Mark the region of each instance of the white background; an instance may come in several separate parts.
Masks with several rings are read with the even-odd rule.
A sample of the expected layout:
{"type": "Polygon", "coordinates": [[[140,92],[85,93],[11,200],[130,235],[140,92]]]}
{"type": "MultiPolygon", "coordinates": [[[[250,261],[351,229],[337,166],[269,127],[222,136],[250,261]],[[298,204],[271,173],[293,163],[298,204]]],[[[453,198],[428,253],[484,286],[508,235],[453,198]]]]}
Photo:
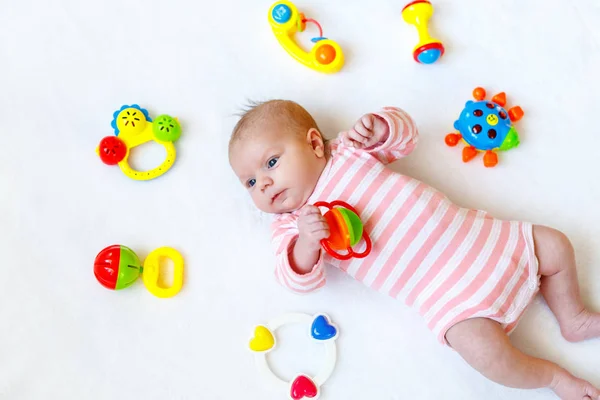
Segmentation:
{"type": "MultiPolygon", "coordinates": [[[[248,99],[290,98],[312,112],[327,138],[350,126],[360,115],[387,105],[401,106],[416,119],[422,136],[417,151],[392,167],[441,189],[462,206],[486,209],[496,216],[555,226],[569,235],[576,248],[583,299],[593,308],[600,310],[599,116],[600,112],[600,4],[594,0],[495,0],[439,0],[429,29],[444,42],[447,52],[439,63],[427,67],[413,62],[411,51],[417,41],[415,29],[401,21],[401,1],[302,0],[298,8],[322,24],[326,36],[339,42],[346,54],[346,65],[339,74],[324,76],[297,63],[277,44],[266,19],[270,1],[110,0],[90,2],[77,0],[2,0],[0,15],[0,257],[0,399],[283,399],[260,378],[246,344],[254,326],[286,312],[327,312],[340,326],[338,366],[323,390],[323,399],[555,399],[549,390],[520,391],[493,384],[468,367],[456,353],[439,345],[415,312],[331,269],[325,290],[300,298],[275,284],[267,217],[256,212],[228,167],[227,141],[236,116],[248,99]],[[93,151],[101,138],[111,134],[112,111],[132,102],[147,108],[153,117],[164,112],[179,117],[183,127],[176,164],[163,178],[138,183],[100,162],[93,151]],[[447,148],[443,141],[475,86],[484,86],[490,94],[507,91],[509,105],[521,104],[527,116],[517,124],[522,146],[501,155],[498,168],[484,169],[481,158],[463,165],[459,148],[447,148]],[[113,293],[98,284],[93,275],[93,259],[102,248],[115,243],[131,246],[142,259],[160,245],[179,248],[186,260],[185,286],[178,296],[167,300],[152,297],[140,280],[128,289],[113,293]]],[[[600,387],[600,339],[572,345],[561,338],[557,323],[539,296],[512,337],[521,350],[553,360],[600,387]]],[[[272,357],[274,367],[287,379],[296,372],[317,373],[324,349],[308,341],[299,326],[282,330],[280,349],[272,357]]],[[[148,151],[135,152],[134,166],[149,167],[158,164],[163,150],[149,145],[148,151]]],[[[317,31],[312,26],[299,39],[306,46],[317,31]]]]}

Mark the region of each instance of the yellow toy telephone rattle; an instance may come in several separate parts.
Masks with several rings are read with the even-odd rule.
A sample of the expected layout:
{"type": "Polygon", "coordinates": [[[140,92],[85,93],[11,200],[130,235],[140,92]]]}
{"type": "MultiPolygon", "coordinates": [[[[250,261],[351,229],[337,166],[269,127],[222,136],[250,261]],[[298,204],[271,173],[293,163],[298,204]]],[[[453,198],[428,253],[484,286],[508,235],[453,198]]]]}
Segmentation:
{"type": "Polygon", "coordinates": [[[339,71],[342,67],[344,63],[344,56],[341,48],[336,42],[323,37],[323,33],[319,23],[312,19],[306,19],[291,2],[285,0],[281,0],[272,5],[269,10],[268,19],[274,34],[281,45],[291,56],[304,65],[317,71],[325,73],[334,73],[339,71]],[[312,39],[315,44],[309,53],[305,51],[291,38],[297,31],[302,32],[305,30],[307,22],[315,23],[319,29],[320,36],[312,39]]]}
{"type": "Polygon", "coordinates": [[[181,127],[177,119],[165,114],[158,116],[153,122],[147,111],[136,104],[132,105],[124,105],[118,110],[114,112],[111,124],[115,132],[115,136],[108,136],[102,139],[95,151],[103,162],[108,165],[118,165],[125,175],[135,180],[148,180],[156,178],[168,171],[175,162],[176,152],[173,143],[181,136],[181,127]],[[144,171],[137,171],[129,165],[128,160],[130,149],[153,140],[162,145],[166,151],[166,159],[162,164],[152,170],[144,171]]]}

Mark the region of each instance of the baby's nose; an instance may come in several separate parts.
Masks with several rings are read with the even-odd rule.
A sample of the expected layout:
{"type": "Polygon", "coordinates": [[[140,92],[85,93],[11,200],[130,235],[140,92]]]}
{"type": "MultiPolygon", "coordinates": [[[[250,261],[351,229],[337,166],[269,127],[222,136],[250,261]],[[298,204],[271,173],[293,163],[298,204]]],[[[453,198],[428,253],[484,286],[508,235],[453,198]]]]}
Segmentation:
{"type": "Polygon", "coordinates": [[[266,189],[267,188],[273,184],[273,183],[272,179],[268,178],[269,177],[265,177],[261,179],[261,185],[260,185],[262,190],[266,189]]]}

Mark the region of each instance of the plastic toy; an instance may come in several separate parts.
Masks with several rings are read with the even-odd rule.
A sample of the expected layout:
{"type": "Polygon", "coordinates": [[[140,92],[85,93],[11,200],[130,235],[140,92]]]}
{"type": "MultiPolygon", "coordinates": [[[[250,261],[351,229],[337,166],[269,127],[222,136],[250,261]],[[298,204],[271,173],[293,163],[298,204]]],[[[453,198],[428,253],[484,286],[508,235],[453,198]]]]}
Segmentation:
{"type": "Polygon", "coordinates": [[[106,165],[118,165],[125,175],[135,180],[148,180],[156,178],[168,171],[175,162],[176,152],[173,143],[181,136],[181,128],[177,119],[167,115],[160,115],[153,122],[147,111],[136,104],[130,105],[124,105],[118,110],[114,112],[111,124],[116,135],[104,137],[96,149],[96,153],[106,165]],[[166,151],[166,159],[160,166],[148,171],[136,171],[129,165],[128,160],[131,149],[150,141],[154,141],[162,145],[166,151]]]}
{"type": "Polygon", "coordinates": [[[498,162],[496,151],[505,151],[516,147],[520,144],[518,134],[513,124],[521,119],[525,115],[520,106],[513,107],[506,111],[506,94],[502,92],[496,95],[489,101],[484,100],[486,96],[484,88],[478,87],[472,92],[476,102],[468,100],[458,119],[454,124],[454,128],[459,132],[448,134],[445,139],[446,144],[453,147],[462,139],[467,144],[463,149],[462,157],[464,162],[470,161],[480,152],[486,152],[483,159],[485,167],[494,167],[498,162]]]}
{"type": "Polygon", "coordinates": [[[430,64],[434,63],[443,56],[445,49],[441,41],[433,38],[429,35],[428,28],[428,21],[433,14],[434,9],[431,3],[426,0],[418,0],[410,3],[405,6],[402,11],[402,16],[405,22],[416,27],[419,37],[419,41],[413,50],[413,56],[415,61],[424,64],[430,64]]]}
{"type": "Polygon", "coordinates": [[[126,246],[118,245],[112,245],[99,252],[94,263],[94,274],[99,283],[110,290],[119,290],[131,286],[141,274],[144,284],[150,293],[161,298],[167,298],[176,295],[181,289],[183,282],[183,259],[180,253],[169,247],[161,247],[151,252],[142,265],[135,252],[126,246]],[[173,284],[169,287],[162,287],[159,283],[160,257],[165,257],[173,260],[173,284]]]}
{"type": "Polygon", "coordinates": [[[254,352],[257,366],[262,375],[281,391],[287,392],[289,399],[295,400],[310,399],[317,399],[321,392],[321,388],[331,375],[335,367],[337,358],[335,341],[339,335],[339,328],[331,322],[330,318],[324,314],[311,315],[300,313],[291,313],[282,316],[269,322],[265,325],[259,325],[255,327],[254,334],[249,343],[250,350],[254,352]],[[282,380],[273,373],[267,361],[266,355],[275,349],[277,344],[274,333],[279,327],[294,323],[306,324],[310,330],[306,329],[310,339],[325,344],[325,363],[321,370],[314,378],[306,374],[298,374],[289,382],[282,380]]]}
{"type": "Polygon", "coordinates": [[[268,15],[269,22],[274,33],[281,46],[295,59],[306,66],[320,72],[327,73],[334,73],[339,71],[342,67],[344,63],[344,56],[341,48],[336,42],[323,37],[323,32],[320,25],[316,20],[305,18],[304,14],[300,13],[294,4],[285,0],[277,2],[270,7],[268,15]],[[315,43],[310,52],[306,52],[294,41],[292,37],[297,31],[302,32],[305,30],[307,22],[311,22],[316,24],[319,30],[319,37],[313,38],[311,42],[315,43]]]}
{"type": "Polygon", "coordinates": [[[347,260],[353,257],[358,258],[364,258],[371,252],[371,242],[369,236],[364,232],[364,228],[356,210],[348,204],[342,201],[335,201],[331,203],[323,202],[314,203],[316,207],[324,207],[328,209],[324,216],[330,228],[330,237],[322,240],[321,243],[324,249],[332,256],[340,260],[347,260]],[[366,244],[366,249],[361,253],[357,253],[352,249],[361,239],[362,237],[366,244]],[[340,254],[335,251],[347,250],[347,254],[340,254]]]}

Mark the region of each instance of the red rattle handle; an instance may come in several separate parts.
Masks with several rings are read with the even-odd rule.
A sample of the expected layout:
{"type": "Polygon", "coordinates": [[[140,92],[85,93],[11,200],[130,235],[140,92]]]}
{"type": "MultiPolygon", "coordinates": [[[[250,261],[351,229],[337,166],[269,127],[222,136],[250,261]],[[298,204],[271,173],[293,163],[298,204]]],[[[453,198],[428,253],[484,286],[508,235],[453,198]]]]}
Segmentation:
{"type": "MultiPolygon", "coordinates": [[[[331,233],[329,238],[321,240],[321,244],[325,251],[333,257],[339,260],[348,260],[352,258],[364,258],[371,252],[372,246],[371,240],[363,229],[362,237],[366,245],[366,249],[360,253],[356,253],[352,248],[348,240],[346,240],[347,254],[341,254],[335,251],[331,246],[330,241],[332,234],[331,233]]],[[[347,209],[358,216],[358,212],[350,205],[342,201],[338,200],[330,203],[321,201],[315,203],[315,207],[324,207],[331,211],[336,205],[347,209]]]]}

